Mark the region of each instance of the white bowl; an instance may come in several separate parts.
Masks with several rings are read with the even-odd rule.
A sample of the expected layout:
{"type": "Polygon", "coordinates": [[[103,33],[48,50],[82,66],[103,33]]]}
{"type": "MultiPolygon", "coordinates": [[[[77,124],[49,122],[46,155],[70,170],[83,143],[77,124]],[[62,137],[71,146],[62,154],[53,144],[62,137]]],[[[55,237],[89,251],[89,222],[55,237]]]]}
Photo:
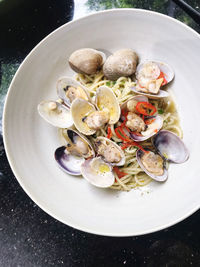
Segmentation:
{"type": "Polygon", "coordinates": [[[17,72],[10,86],[4,110],[4,140],[8,159],[14,173],[22,187],[33,200],[45,211],[55,218],[66,224],[81,230],[96,234],[114,236],[127,236],[138,235],[153,232],[172,225],[182,220],[197,210],[200,205],[200,172],[199,155],[200,146],[199,129],[199,108],[200,94],[199,85],[200,39],[198,34],[187,26],[169,17],[153,12],[134,9],[119,9],[96,13],[64,25],[48,36],[34,48],[24,61],[17,72]],[[169,63],[175,71],[175,79],[171,86],[176,98],[184,135],[184,140],[190,152],[190,158],[185,164],[170,166],[169,177],[168,181],[163,184],[152,182],[149,187],[143,190],[133,190],[129,192],[119,192],[99,189],[92,186],[84,179],[70,176],[61,171],[57,166],[54,160],[54,151],[59,145],[57,129],[46,123],[37,113],[37,105],[42,99],[56,99],[56,81],[61,76],[74,74],[68,65],[67,60],[72,51],[83,47],[89,47],[99,49],[104,49],[111,52],[121,48],[134,48],[142,59],[156,59],[169,63]]]}

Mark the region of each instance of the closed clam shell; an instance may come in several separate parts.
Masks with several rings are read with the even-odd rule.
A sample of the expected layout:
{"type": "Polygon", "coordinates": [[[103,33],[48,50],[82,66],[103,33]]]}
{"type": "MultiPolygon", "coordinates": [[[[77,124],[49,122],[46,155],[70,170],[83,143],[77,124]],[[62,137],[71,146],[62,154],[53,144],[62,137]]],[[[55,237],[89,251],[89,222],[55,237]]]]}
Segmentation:
{"type": "MultiPolygon", "coordinates": [[[[123,151],[116,143],[105,137],[100,136],[95,139],[95,145],[96,151],[99,156],[102,156],[103,160],[104,160],[109,163],[113,166],[123,166],[125,163],[125,155],[123,151]],[[121,159],[119,162],[108,162],[106,158],[101,154],[98,153],[98,147],[100,144],[101,143],[107,147],[109,145],[111,145],[115,147],[120,155],[121,159]]],[[[108,152],[111,153],[111,152],[112,151],[108,152]]]]}
{"type": "Polygon", "coordinates": [[[69,58],[69,64],[70,66],[75,72],[83,74],[89,74],[87,75],[94,74],[99,70],[105,61],[106,57],[104,53],[100,51],[90,48],[84,48],[77,50],[72,53],[69,58]]]}
{"type": "Polygon", "coordinates": [[[110,118],[108,123],[111,124],[115,124],[119,120],[121,112],[119,104],[115,95],[113,91],[109,88],[105,86],[102,86],[98,88],[96,93],[95,102],[98,109],[99,110],[104,111],[104,110],[109,112],[109,116],[110,118]]]}
{"type": "Polygon", "coordinates": [[[96,130],[89,128],[86,122],[85,123],[85,118],[90,114],[96,110],[94,105],[83,99],[77,98],[72,103],[70,110],[72,118],[73,118],[74,124],[78,131],[84,134],[85,135],[91,135],[95,133],[96,131],[96,130]]]}
{"type": "Polygon", "coordinates": [[[168,171],[165,167],[164,165],[163,167],[163,171],[164,171],[162,175],[156,175],[148,171],[143,164],[141,159],[144,153],[142,150],[138,149],[136,153],[136,158],[138,163],[144,172],[154,180],[155,180],[159,182],[163,182],[167,180],[168,176],[168,171]]]}
{"type": "Polygon", "coordinates": [[[135,73],[137,64],[138,62],[138,57],[136,53],[131,49],[122,49],[117,51],[110,56],[109,56],[103,66],[103,72],[106,77],[111,80],[116,80],[120,77],[126,77],[131,76],[135,73]]]}
{"type": "Polygon", "coordinates": [[[72,126],[73,124],[73,120],[71,115],[67,107],[55,101],[42,101],[38,106],[38,111],[41,117],[49,123],[54,126],[60,128],[67,128],[72,126]]]}
{"type": "Polygon", "coordinates": [[[89,94],[86,88],[73,78],[65,76],[66,77],[60,77],[56,85],[57,91],[57,95],[58,95],[60,99],[62,99],[67,107],[70,108],[72,100],[68,95],[67,93],[70,87],[74,87],[76,89],[77,95],[74,97],[78,98],[82,98],[86,100],[89,100],[89,94]]]}
{"type": "Polygon", "coordinates": [[[103,188],[107,188],[113,185],[114,181],[115,181],[115,177],[112,171],[112,167],[107,163],[100,157],[94,157],[96,158],[89,159],[84,161],[81,166],[81,173],[86,180],[93,185],[97,187],[103,188]]]}

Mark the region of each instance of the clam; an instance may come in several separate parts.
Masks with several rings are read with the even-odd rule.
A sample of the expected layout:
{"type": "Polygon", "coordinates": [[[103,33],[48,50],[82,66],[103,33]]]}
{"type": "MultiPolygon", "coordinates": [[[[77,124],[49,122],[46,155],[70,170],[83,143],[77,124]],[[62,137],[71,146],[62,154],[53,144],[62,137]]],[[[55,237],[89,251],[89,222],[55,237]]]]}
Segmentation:
{"type": "Polygon", "coordinates": [[[83,135],[77,131],[72,129],[63,129],[62,134],[66,142],[66,148],[68,152],[72,155],[79,156],[79,157],[88,158],[95,155],[95,153],[92,146],[87,138],[83,135]]]}
{"type": "Polygon", "coordinates": [[[112,171],[112,167],[107,163],[100,157],[94,157],[96,158],[89,159],[84,161],[81,166],[81,173],[86,180],[93,185],[97,187],[104,188],[106,188],[112,186],[115,180],[115,179],[114,175],[112,171]]]}
{"type": "Polygon", "coordinates": [[[171,132],[166,130],[162,130],[157,134],[153,137],[152,142],[157,152],[156,154],[152,151],[147,151],[146,153],[141,150],[137,150],[136,157],[138,162],[141,168],[153,179],[157,181],[165,181],[167,178],[168,172],[165,167],[165,161],[170,161],[174,163],[178,163],[179,164],[185,162],[189,157],[189,153],[185,145],[181,139],[175,134],[171,132]]]}
{"type": "Polygon", "coordinates": [[[174,72],[173,70],[168,64],[157,61],[146,61],[146,62],[139,64],[136,71],[137,85],[131,89],[136,93],[137,93],[145,95],[152,99],[163,98],[168,97],[169,95],[166,91],[162,90],[159,88],[167,84],[173,80],[174,76],[174,72]]]}
{"type": "Polygon", "coordinates": [[[69,64],[70,66],[75,72],[83,74],[89,74],[87,75],[94,74],[101,68],[101,67],[105,61],[106,57],[104,53],[100,51],[94,49],[88,48],[85,48],[74,51],[70,56],[69,59],[69,64]]]}
{"type": "Polygon", "coordinates": [[[71,112],[74,123],[79,132],[80,132],[86,135],[90,135],[94,134],[97,130],[104,126],[109,120],[109,113],[106,111],[97,111],[94,105],[83,99],[78,99],[74,100],[71,106],[71,112]]]}
{"type": "Polygon", "coordinates": [[[136,95],[138,96],[134,96],[130,98],[121,105],[121,110],[136,112],[135,107],[138,102],[148,102],[148,98],[146,96],[140,95],[136,95]]]}
{"type": "Polygon", "coordinates": [[[62,99],[67,107],[70,108],[72,101],[76,99],[76,98],[80,98],[84,99],[88,101],[89,99],[89,94],[87,91],[87,89],[78,82],[70,77],[61,77],[57,82],[56,86],[57,90],[58,97],[62,99]]]}
{"type": "Polygon", "coordinates": [[[103,66],[103,72],[106,77],[110,80],[116,80],[121,77],[127,77],[132,75],[135,73],[137,64],[138,62],[138,57],[136,53],[133,50],[129,49],[122,49],[117,51],[112,55],[108,57],[103,66]]]}
{"type": "Polygon", "coordinates": [[[54,101],[42,101],[38,106],[38,111],[41,117],[49,123],[54,126],[60,128],[67,128],[72,126],[73,124],[73,120],[69,111],[66,107],[58,102],[54,101]]]}
{"type": "Polygon", "coordinates": [[[169,93],[163,90],[159,90],[158,94],[154,95],[154,94],[145,93],[141,91],[139,91],[135,88],[137,87],[133,87],[131,88],[134,93],[138,94],[143,95],[151,99],[159,99],[169,97],[169,93]]]}
{"type": "Polygon", "coordinates": [[[165,167],[165,163],[161,156],[160,156],[152,151],[143,152],[141,149],[137,150],[136,156],[138,163],[145,173],[153,179],[160,182],[164,182],[167,178],[168,176],[168,172],[166,168],[165,167]]]}
{"type": "Polygon", "coordinates": [[[90,128],[86,122],[86,120],[87,116],[95,112],[96,110],[94,105],[83,99],[77,98],[79,99],[77,99],[73,101],[70,109],[74,124],[78,131],[86,135],[91,135],[95,133],[97,131],[94,129],[90,128]]]}
{"type": "Polygon", "coordinates": [[[125,156],[123,151],[116,143],[105,137],[97,137],[94,144],[97,155],[102,157],[103,159],[104,160],[112,165],[121,166],[125,164],[125,156]]]}
{"type": "Polygon", "coordinates": [[[188,150],[182,140],[175,134],[171,132],[166,130],[162,130],[156,135],[154,137],[152,141],[152,142],[154,146],[157,150],[159,154],[167,160],[176,163],[182,163],[186,161],[189,158],[189,154],[188,150]]]}
{"type": "Polygon", "coordinates": [[[140,134],[139,135],[136,131],[135,133],[133,132],[130,133],[130,137],[135,141],[139,142],[144,141],[155,135],[162,127],[163,125],[163,118],[161,116],[157,115],[155,116],[153,116],[152,121],[149,125],[147,125],[148,127],[145,126],[145,129],[140,132],[140,134]]]}
{"type": "Polygon", "coordinates": [[[90,144],[89,140],[79,133],[78,131],[70,129],[63,129],[62,134],[67,144],[56,149],[55,154],[55,158],[59,166],[64,171],[72,175],[81,175],[80,168],[81,164],[84,162],[85,158],[87,158],[95,156],[95,153],[91,144],[90,144]]]}
{"type": "Polygon", "coordinates": [[[174,77],[174,72],[172,68],[166,63],[154,60],[152,61],[149,60],[139,64],[137,67],[136,78],[139,79],[141,74],[142,69],[144,69],[145,65],[151,63],[155,64],[157,66],[154,66],[153,71],[153,73],[151,68],[149,71],[147,69],[147,78],[154,79],[158,79],[162,71],[163,75],[164,73],[164,77],[166,81],[165,85],[172,81],[174,77]]]}
{"type": "Polygon", "coordinates": [[[76,176],[81,175],[80,169],[81,165],[85,160],[84,158],[72,155],[68,153],[65,146],[60,146],[62,147],[57,148],[54,155],[55,157],[56,162],[57,162],[59,167],[65,172],[71,175],[72,175],[76,176]]]}
{"type": "Polygon", "coordinates": [[[129,134],[131,138],[135,141],[140,142],[148,139],[154,135],[162,128],[163,124],[163,119],[160,115],[152,116],[150,117],[151,123],[147,125],[144,122],[142,118],[137,115],[137,111],[135,108],[138,102],[148,102],[148,98],[145,96],[141,95],[137,95],[132,97],[126,101],[126,102],[121,105],[121,110],[129,111],[127,118],[129,120],[126,122],[126,126],[133,132],[126,134],[129,134]]]}
{"type": "Polygon", "coordinates": [[[98,110],[108,112],[109,114],[109,124],[114,124],[119,121],[120,115],[120,107],[116,97],[113,91],[109,88],[105,86],[102,86],[98,88],[96,94],[95,102],[98,109],[98,110]]]}

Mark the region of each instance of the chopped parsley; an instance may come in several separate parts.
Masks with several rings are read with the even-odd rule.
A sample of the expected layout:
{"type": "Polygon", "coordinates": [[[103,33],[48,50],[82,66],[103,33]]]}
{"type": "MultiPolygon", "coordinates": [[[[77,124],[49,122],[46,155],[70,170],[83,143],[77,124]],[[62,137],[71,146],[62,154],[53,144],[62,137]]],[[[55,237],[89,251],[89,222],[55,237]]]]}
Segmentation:
{"type": "Polygon", "coordinates": [[[116,81],[108,81],[107,83],[106,81],[106,86],[114,86],[116,83],[116,81]]]}
{"type": "Polygon", "coordinates": [[[162,109],[158,109],[158,114],[163,114],[164,112],[164,110],[162,109]]]}
{"type": "Polygon", "coordinates": [[[106,85],[109,86],[111,85],[111,82],[106,82],[106,85]]]}

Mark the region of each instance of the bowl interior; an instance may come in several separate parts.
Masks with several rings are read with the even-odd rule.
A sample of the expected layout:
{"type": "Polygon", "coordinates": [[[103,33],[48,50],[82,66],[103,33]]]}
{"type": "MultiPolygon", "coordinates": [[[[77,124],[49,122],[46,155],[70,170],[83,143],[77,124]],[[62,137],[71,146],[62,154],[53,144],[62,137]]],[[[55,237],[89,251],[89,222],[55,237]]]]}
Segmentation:
{"type": "Polygon", "coordinates": [[[192,30],[171,18],[152,12],[140,10],[127,10],[123,9],[97,13],[65,25],[54,32],[41,42],[29,55],[21,66],[12,82],[6,102],[4,114],[4,139],[10,164],[17,178],[24,189],[33,200],[48,213],[63,222],[76,228],[93,233],[105,235],[124,236],[143,234],[155,231],[171,225],[183,219],[199,208],[199,201],[200,186],[198,157],[199,145],[198,131],[200,127],[198,121],[200,92],[199,87],[199,50],[200,40],[198,35],[192,30]],[[118,192],[108,189],[104,190],[93,187],[86,180],[63,173],[57,166],[54,160],[54,151],[59,146],[58,131],[39,117],[37,110],[38,103],[44,99],[56,99],[56,92],[55,85],[58,78],[64,75],[75,75],[68,66],[67,59],[73,51],[83,47],[89,47],[111,52],[121,48],[132,48],[139,54],[140,60],[155,59],[166,62],[175,70],[175,80],[170,86],[174,93],[181,121],[185,142],[190,152],[190,158],[186,163],[179,165],[170,165],[169,178],[164,184],[153,182],[147,187],[129,192],[118,192]]]}

